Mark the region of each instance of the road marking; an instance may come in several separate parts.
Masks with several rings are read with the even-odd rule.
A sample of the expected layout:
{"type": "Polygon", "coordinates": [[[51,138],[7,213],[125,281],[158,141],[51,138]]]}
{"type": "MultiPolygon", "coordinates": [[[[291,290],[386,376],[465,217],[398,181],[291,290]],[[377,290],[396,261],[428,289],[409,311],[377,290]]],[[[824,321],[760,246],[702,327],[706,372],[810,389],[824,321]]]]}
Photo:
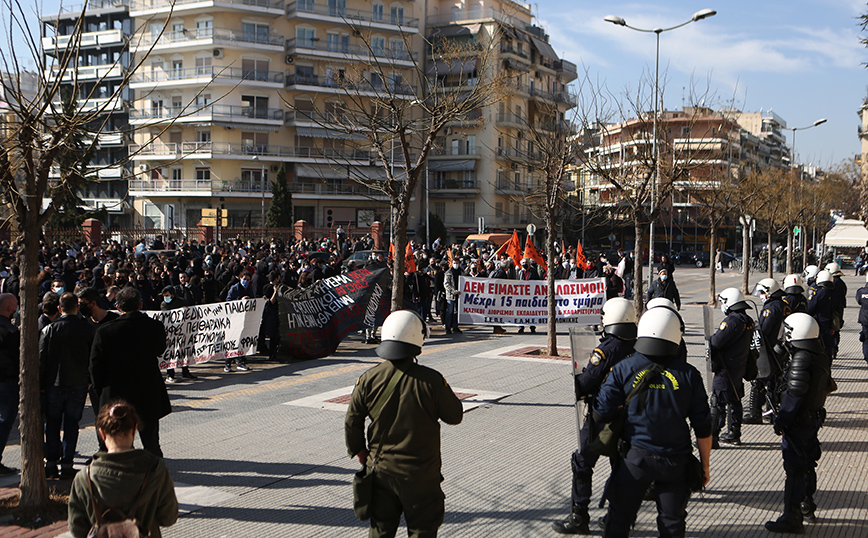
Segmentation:
{"type": "MultiPolygon", "coordinates": [[[[284,403],[286,405],[346,412],[349,400],[348,396],[352,393],[354,386],[349,386],[284,403]]],[[[452,387],[451,388],[461,400],[464,413],[482,405],[500,400],[511,394],[452,387]]]]}

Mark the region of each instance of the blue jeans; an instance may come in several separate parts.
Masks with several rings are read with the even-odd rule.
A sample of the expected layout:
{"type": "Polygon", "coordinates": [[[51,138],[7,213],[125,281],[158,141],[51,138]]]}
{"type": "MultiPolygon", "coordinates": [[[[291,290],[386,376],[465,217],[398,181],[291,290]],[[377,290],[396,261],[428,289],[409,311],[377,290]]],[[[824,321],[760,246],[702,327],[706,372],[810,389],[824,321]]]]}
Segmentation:
{"type": "Polygon", "coordinates": [[[18,381],[13,382],[0,382],[0,458],[4,450],[14,423],[18,413],[19,400],[18,381]]]}
{"type": "Polygon", "coordinates": [[[43,411],[45,415],[45,457],[48,465],[56,465],[59,459],[63,468],[72,468],[79,432],[79,423],[82,417],[84,407],[87,394],[87,385],[66,387],[49,387],[44,394],[43,411]],[[61,426],[63,430],[63,440],[61,445],[61,426]]]}
{"type": "Polygon", "coordinates": [[[446,323],[445,321],[446,330],[453,330],[458,328],[458,310],[457,312],[458,303],[457,299],[452,301],[447,301],[446,323]]]}

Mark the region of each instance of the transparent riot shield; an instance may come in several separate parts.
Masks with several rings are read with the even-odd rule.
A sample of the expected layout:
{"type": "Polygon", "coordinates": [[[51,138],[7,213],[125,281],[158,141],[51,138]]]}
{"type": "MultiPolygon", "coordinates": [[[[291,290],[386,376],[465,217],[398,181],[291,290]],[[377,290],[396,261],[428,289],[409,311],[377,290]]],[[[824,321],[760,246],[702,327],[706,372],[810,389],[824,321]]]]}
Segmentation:
{"type": "Polygon", "coordinates": [[[705,376],[706,393],[711,394],[712,389],[711,387],[712,381],[712,364],[710,340],[715,331],[714,318],[714,311],[712,306],[708,305],[702,305],[703,321],[703,326],[705,345],[705,357],[706,361],[705,376]]]}
{"type": "Polygon", "coordinates": [[[582,429],[587,411],[587,406],[580,394],[577,378],[589,363],[590,356],[597,344],[599,337],[589,325],[585,327],[570,327],[569,332],[571,349],[572,365],[572,372],[574,384],[575,396],[575,406],[577,422],[577,434],[578,446],[581,447],[580,431],[582,429]]]}

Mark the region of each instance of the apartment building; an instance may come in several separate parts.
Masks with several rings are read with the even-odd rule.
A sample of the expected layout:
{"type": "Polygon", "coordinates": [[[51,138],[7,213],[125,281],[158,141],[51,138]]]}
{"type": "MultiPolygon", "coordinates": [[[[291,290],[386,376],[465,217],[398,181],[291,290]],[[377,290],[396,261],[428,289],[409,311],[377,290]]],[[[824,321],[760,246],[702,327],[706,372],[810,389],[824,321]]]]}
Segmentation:
{"type": "MultiPolygon", "coordinates": [[[[429,0],[426,15],[426,34],[430,40],[443,38],[466,41],[495,39],[499,58],[496,69],[509,75],[511,91],[506,99],[452,123],[444,131],[428,161],[430,211],[443,221],[451,235],[459,237],[475,230],[481,217],[488,229],[508,230],[543,221],[531,214],[525,198],[540,187],[541,176],[526,157],[533,153],[525,133],[529,128],[548,130],[554,121],[562,121],[567,111],[576,105],[566,85],[577,78],[576,65],[559,57],[550,44],[544,29],[536,25],[530,5],[507,0],[464,2],[429,0]]],[[[491,74],[479,73],[472,81],[483,85],[491,74]]],[[[428,50],[428,66],[436,62],[434,51],[428,50]]]]}
{"type": "MultiPolygon", "coordinates": [[[[85,112],[104,111],[103,115],[95,120],[91,128],[101,130],[96,151],[88,166],[93,170],[91,181],[78,194],[87,210],[105,209],[109,220],[104,224],[123,226],[132,224],[134,219],[127,188],[131,167],[125,162],[129,140],[127,107],[131,96],[128,88],[124,88],[124,79],[131,65],[127,42],[133,28],[126,0],[88,0],[79,38],[75,37],[75,29],[84,6],[63,7],[60,13],[41,18],[41,45],[47,71],[44,75],[50,83],[61,76],[62,88],[60,93],[74,99],[76,109],[85,112]],[[58,67],[60,60],[70,47],[77,48],[77,53],[62,73],[58,67]]],[[[62,105],[59,94],[54,106],[59,109],[62,105]]]]}
{"type": "Polygon", "coordinates": [[[135,179],[129,183],[137,213],[146,225],[173,227],[195,226],[203,208],[223,207],[231,226],[260,226],[271,198],[270,185],[282,167],[293,198],[294,218],[318,227],[342,225],[367,226],[375,220],[389,221],[388,199],[378,191],[361,186],[352,177],[382,178],[382,168],[366,146],[364,136],[329,127],[343,109],[344,100],[373,98],[388,85],[393,90],[410,77],[420,29],[417,1],[305,0],[288,3],[271,0],[130,0],[130,12],[140,22],[130,48],[137,55],[150,54],[130,84],[137,94],[129,121],[143,129],[136,135],[134,171],[135,179]],[[352,92],[343,82],[345,74],[381,60],[388,61],[392,71],[408,70],[384,81],[370,73],[368,86],[352,92]]]}
{"type": "Polygon", "coordinates": [[[748,146],[755,151],[745,153],[743,157],[754,162],[758,168],[789,166],[791,160],[790,151],[786,144],[786,138],[783,132],[787,127],[786,121],[771,109],[761,110],[757,112],[727,111],[726,114],[731,116],[745,131],[757,139],[755,143],[751,140],[748,146]]]}

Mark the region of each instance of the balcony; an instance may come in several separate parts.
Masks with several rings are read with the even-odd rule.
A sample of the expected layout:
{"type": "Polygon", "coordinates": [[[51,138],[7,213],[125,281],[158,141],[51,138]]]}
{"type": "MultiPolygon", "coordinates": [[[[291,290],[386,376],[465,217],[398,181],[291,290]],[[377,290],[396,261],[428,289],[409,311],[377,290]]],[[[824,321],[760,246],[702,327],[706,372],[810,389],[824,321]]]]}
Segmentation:
{"type": "Polygon", "coordinates": [[[194,85],[217,84],[221,83],[243,86],[253,86],[277,89],[283,88],[284,82],[284,73],[279,71],[254,70],[235,67],[210,66],[153,71],[133,75],[130,79],[130,87],[134,89],[159,85],[160,88],[194,85]]]}
{"type": "MultiPolygon", "coordinates": [[[[125,103],[119,95],[111,98],[84,98],[75,100],[75,110],[78,112],[90,113],[99,111],[106,112],[120,111],[124,110],[125,103]]],[[[61,111],[63,108],[63,103],[56,101],[51,103],[54,111],[61,111]]]]}
{"type": "Polygon", "coordinates": [[[554,62],[554,68],[556,72],[564,78],[567,83],[576,79],[577,79],[577,65],[566,60],[561,59],[554,62]]]}
{"type": "Polygon", "coordinates": [[[174,16],[181,16],[191,14],[212,13],[226,11],[259,15],[273,18],[284,14],[284,0],[129,0],[130,17],[136,18],[141,17],[148,17],[161,14],[167,15],[171,11],[174,16]]]}
{"type": "Polygon", "coordinates": [[[383,59],[396,64],[412,68],[414,60],[418,60],[418,53],[410,53],[404,49],[378,48],[374,47],[370,49],[363,45],[354,45],[330,42],[323,42],[318,39],[308,39],[300,40],[293,38],[286,41],[286,54],[300,54],[310,56],[326,58],[335,58],[349,60],[367,60],[372,58],[383,59]]]}
{"type": "Polygon", "coordinates": [[[507,43],[501,43],[500,50],[501,54],[514,55],[520,58],[524,59],[529,60],[529,56],[528,52],[523,50],[519,50],[512,45],[507,43]]]}
{"type": "Polygon", "coordinates": [[[129,149],[130,153],[138,152],[133,160],[170,160],[190,158],[200,159],[205,158],[235,158],[251,160],[256,157],[262,160],[306,159],[333,161],[357,161],[368,164],[373,156],[370,151],[351,148],[343,149],[295,146],[263,145],[238,143],[197,142],[166,143],[155,142],[145,145],[131,145],[129,149]]]}
{"type": "Polygon", "coordinates": [[[431,183],[430,190],[479,190],[478,182],[474,179],[445,179],[443,180],[435,181],[431,183]]]}
{"type": "Polygon", "coordinates": [[[496,190],[501,194],[523,194],[529,190],[527,187],[523,186],[519,183],[510,180],[504,179],[498,179],[496,183],[496,190]]]}
{"type": "Polygon", "coordinates": [[[385,30],[398,30],[408,33],[418,33],[419,19],[389,14],[375,14],[371,11],[353,10],[334,6],[316,5],[315,0],[304,0],[287,4],[286,11],[287,18],[307,19],[312,21],[336,23],[342,25],[355,22],[363,22],[368,27],[385,30]]]}
{"type": "Polygon", "coordinates": [[[466,146],[462,145],[458,147],[436,148],[432,148],[429,154],[429,157],[434,158],[441,157],[464,156],[479,157],[481,154],[481,146],[466,146]]]}
{"type": "Polygon", "coordinates": [[[465,10],[455,10],[448,13],[430,17],[426,20],[426,24],[432,26],[436,26],[485,20],[494,20],[509,25],[523,28],[529,24],[532,16],[530,6],[530,4],[522,4],[515,2],[509,2],[509,7],[515,9],[510,13],[519,13],[524,16],[518,17],[490,8],[482,8],[478,6],[465,10]]]}
{"type": "Polygon", "coordinates": [[[355,83],[347,80],[341,80],[334,76],[330,77],[314,75],[303,75],[293,74],[286,77],[286,87],[289,89],[294,86],[309,86],[319,88],[332,88],[336,90],[354,92],[362,94],[368,93],[374,96],[381,94],[388,89],[391,93],[412,97],[416,95],[417,88],[414,86],[403,84],[376,82],[363,81],[355,83]]]}
{"type": "Polygon", "coordinates": [[[107,65],[87,66],[82,66],[77,68],[70,66],[62,72],[58,69],[46,70],[45,74],[50,82],[54,82],[60,76],[61,82],[86,81],[92,81],[108,79],[119,79],[124,76],[125,70],[120,64],[105,64],[107,65]]]}
{"type": "Polygon", "coordinates": [[[361,197],[369,199],[373,198],[381,200],[387,200],[388,198],[382,191],[368,187],[353,181],[328,181],[321,183],[302,183],[296,182],[288,184],[288,189],[295,197],[305,199],[315,199],[324,196],[329,196],[334,198],[345,197],[353,197],[350,199],[357,199],[361,197]]]}
{"type": "Polygon", "coordinates": [[[253,123],[279,126],[283,124],[283,110],[278,108],[270,108],[240,105],[205,105],[201,107],[192,104],[186,107],[167,107],[130,110],[130,123],[134,124],[163,123],[169,121],[182,123],[193,122],[225,121],[243,123],[253,123]]]}
{"type": "MultiPolygon", "coordinates": [[[[77,45],[81,49],[114,45],[121,45],[125,42],[122,30],[118,29],[82,33],[77,45]]],[[[76,36],[73,35],[55,36],[43,37],[41,41],[43,50],[46,54],[50,55],[65,50],[76,36]]]]}
{"type": "Polygon", "coordinates": [[[279,52],[283,51],[285,39],[282,35],[254,31],[246,32],[240,29],[220,28],[192,28],[181,31],[165,32],[161,35],[139,34],[132,39],[130,48],[134,52],[145,52],[153,46],[153,52],[161,52],[190,49],[199,49],[204,47],[223,46],[272,52],[279,52]]]}
{"type": "Polygon", "coordinates": [[[313,111],[292,110],[285,113],[285,120],[287,125],[297,125],[301,124],[317,126],[323,125],[334,124],[342,125],[354,119],[350,116],[342,113],[313,111]]]}
{"type": "Polygon", "coordinates": [[[61,17],[66,18],[77,18],[87,5],[87,15],[94,15],[96,11],[107,10],[123,11],[129,4],[129,0],[89,0],[84,4],[79,4],[61,5],[58,10],[61,17]]]}
{"type": "MultiPolygon", "coordinates": [[[[231,196],[253,198],[263,197],[261,181],[226,180],[212,179],[156,179],[154,180],[129,180],[128,187],[130,194],[135,194],[139,196],[168,196],[172,197],[185,196],[203,197],[220,196],[231,196]]],[[[271,194],[267,187],[263,196],[270,200],[271,194]]]]}
{"type": "Polygon", "coordinates": [[[499,126],[503,126],[521,129],[525,129],[528,125],[528,120],[525,118],[512,113],[498,113],[496,116],[496,124],[499,126]]]}

